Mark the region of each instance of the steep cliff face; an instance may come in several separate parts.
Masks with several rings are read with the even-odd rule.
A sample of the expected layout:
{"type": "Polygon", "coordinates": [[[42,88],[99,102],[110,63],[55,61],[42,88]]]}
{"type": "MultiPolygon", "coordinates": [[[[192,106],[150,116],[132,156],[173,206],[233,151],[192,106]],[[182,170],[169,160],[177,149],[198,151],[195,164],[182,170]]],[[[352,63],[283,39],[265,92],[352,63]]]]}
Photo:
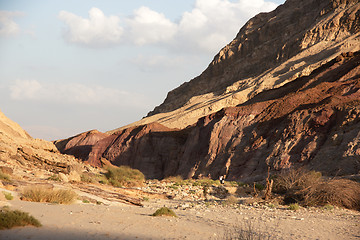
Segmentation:
{"type": "MultiPolygon", "coordinates": [[[[343,52],[360,51],[360,3],[356,0],[305,0],[301,1],[289,0],[272,12],[259,14],[247,22],[241,29],[236,38],[221,50],[201,75],[171,91],[163,103],[148,114],[148,117],[125,127],[147,124],[153,122],[157,122],[172,128],[182,128],[195,123],[199,118],[218,111],[225,107],[234,106],[243,103],[262,91],[279,87],[301,76],[307,76],[315,69],[324,64],[343,52]]],[[[117,132],[118,128],[110,133],[117,132]]]]}
{"type": "Polygon", "coordinates": [[[214,177],[225,174],[231,179],[252,180],[264,178],[268,166],[275,170],[294,165],[305,165],[329,175],[343,175],[360,173],[360,52],[342,54],[316,69],[308,76],[302,76],[278,88],[264,91],[239,106],[227,108],[199,119],[196,124],[181,130],[168,128],[156,123],[125,129],[102,139],[94,144],[89,155],[83,159],[94,165],[100,165],[104,158],[116,165],[129,165],[140,170],[149,178],[161,178],[172,175],[181,175],[185,177],[198,177],[202,175],[214,177]]]}

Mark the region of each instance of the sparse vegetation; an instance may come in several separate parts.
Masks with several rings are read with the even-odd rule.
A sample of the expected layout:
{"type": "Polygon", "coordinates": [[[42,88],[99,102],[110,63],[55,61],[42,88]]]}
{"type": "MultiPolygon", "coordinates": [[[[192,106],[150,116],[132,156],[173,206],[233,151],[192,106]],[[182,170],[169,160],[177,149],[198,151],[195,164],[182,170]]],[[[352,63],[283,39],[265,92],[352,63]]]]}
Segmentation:
{"type": "Polygon", "coordinates": [[[110,184],[116,187],[122,187],[124,186],[129,187],[133,187],[142,186],[145,180],[144,174],[139,171],[140,170],[130,168],[129,166],[121,166],[119,167],[109,167],[105,175],[108,180],[110,184]]]}
{"type": "Polygon", "coordinates": [[[324,206],[328,204],[335,206],[351,209],[360,210],[360,183],[346,179],[333,179],[329,180],[322,178],[321,173],[300,168],[301,169],[290,169],[281,173],[275,178],[274,185],[274,189],[277,193],[284,194],[284,204],[297,203],[306,206],[324,206]]]}
{"type": "Polygon", "coordinates": [[[156,211],[156,212],[151,215],[153,216],[162,216],[177,217],[177,215],[170,209],[166,207],[163,207],[157,210],[156,211]]]}
{"type": "Polygon", "coordinates": [[[330,211],[334,209],[334,206],[329,204],[327,204],[321,208],[324,210],[326,210],[330,211]]]}
{"type": "Polygon", "coordinates": [[[48,178],[48,180],[57,181],[59,181],[60,183],[61,179],[60,176],[58,174],[54,174],[48,178]]]}
{"type": "Polygon", "coordinates": [[[340,207],[344,207],[350,209],[360,210],[360,183],[351,180],[345,179],[334,179],[329,181],[324,181],[317,185],[312,187],[307,190],[303,190],[304,197],[303,201],[305,205],[314,206],[319,206],[332,205],[340,207]]]}
{"type": "Polygon", "coordinates": [[[13,200],[13,197],[11,193],[3,191],[3,193],[6,199],[9,200],[13,200]]]}
{"type": "Polygon", "coordinates": [[[258,229],[256,229],[255,224],[249,221],[244,224],[240,224],[240,225],[234,227],[226,232],[224,236],[220,239],[233,240],[270,240],[272,239],[270,234],[262,232],[258,229]]]}
{"type": "Polygon", "coordinates": [[[148,201],[151,200],[147,197],[143,197],[143,201],[148,201]]]}
{"type": "Polygon", "coordinates": [[[17,210],[11,210],[7,207],[3,207],[0,211],[0,230],[8,229],[19,226],[23,226],[32,225],[36,227],[40,227],[41,225],[39,221],[27,213],[17,210]]]}
{"type": "Polygon", "coordinates": [[[83,199],[82,202],[85,203],[90,203],[90,201],[86,199],[83,199]]]}
{"type": "Polygon", "coordinates": [[[75,201],[75,200],[77,196],[74,192],[70,190],[58,189],[50,189],[38,187],[29,187],[24,189],[22,193],[21,200],[27,201],[40,202],[45,202],[63,204],[70,204],[75,201]]]}
{"type": "Polygon", "coordinates": [[[296,203],[292,203],[294,204],[290,204],[288,208],[290,210],[296,211],[300,209],[300,206],[296,203]]]}
{"type": "Polygon", "coordinates": [[[229,196],[223,201],[223,205],[227,206],[237,204],[239,201],[235,196],[231,195],[229,196]]]}

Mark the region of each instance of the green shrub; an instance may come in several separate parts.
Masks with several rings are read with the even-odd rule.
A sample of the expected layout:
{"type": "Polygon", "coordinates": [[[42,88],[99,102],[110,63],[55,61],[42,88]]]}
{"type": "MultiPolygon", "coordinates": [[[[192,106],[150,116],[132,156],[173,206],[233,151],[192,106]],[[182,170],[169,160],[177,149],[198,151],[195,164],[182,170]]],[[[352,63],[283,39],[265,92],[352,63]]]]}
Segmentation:
{"type": "Polygon", "coordinates": [[[129,166],[122,166],[118,167],[109,167],[106,172],[105,175],[108,180],[110,184],[116,187],[120,187],[124,186],[129,187],[133,187],[142,186],[145,180],[144,174],[139,171],[140,170],[130,168],[129,166]]]}
{"type": "Polygon", "coordinates": [[[82,202],[85,203],[90,203],[90,201],[86,199],[83,199],[82,202]]]}
{"type": "Polygon", "coordinates": [[[38,202],[45,202],[63,204],[70,204],[75,201],[75,200],[77,196],[72,190],[56,189],[58,190],[38,187],[29,187],[24,189],[22,193],[21,200],[27,201],[38,202]]]}
{"type": "Polygon", "coordinates": [[[3,191],[3,193],[6,199],[9,200],[13,200],[13,197],[11,193],[3,191]]]}
{"type": "Polygon", "coordinates": [[[23,226],[32,225],[36,227],[40,227],[41,225],[39,221],[27,213],[17,210],[9,210],[8,208],[4,207],[0,210],[0,230],[8,229],[19,226],[23,226]]]}
{"type": "Polygon", "coordinates": [[[296,203],[292,204],[290,204],[288,209],[291,210],[295,211],[300,209],[300,206],[296,203]]]}
{"type": "Polygon", "coordinates": [[[151,215],[153,216],[164,216],[177,217],[177,215],[170,209],[166,207],[163,207],[157,210],[156,211],[156,212],[151,215]]]}

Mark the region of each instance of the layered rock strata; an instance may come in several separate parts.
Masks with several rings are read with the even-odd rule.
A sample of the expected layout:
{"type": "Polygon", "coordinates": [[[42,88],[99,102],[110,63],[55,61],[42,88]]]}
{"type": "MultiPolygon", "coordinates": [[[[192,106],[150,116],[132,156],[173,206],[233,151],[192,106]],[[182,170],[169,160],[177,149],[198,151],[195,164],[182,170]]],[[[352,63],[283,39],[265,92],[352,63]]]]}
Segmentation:
{"type": "MultiPolygon", "coordinates": [[[[184,129],[172,129],[157,123],[128,128],[101,139],[92,145],[90,153],[83,159],[94,165],[101,165],[104,160],[116,165],[127,165],[139,169],[149,178],[163,178],[167,176],[181,175],[187,177],[209,176],[216,178],[221,175],[227,175],[227,179],[254,180],[265,178],[268,165],[274,171],[291,166],[300,166],[304,165],[328,175],[339,175],[358,174],[360,169],[360,52],[342,54],[312,71],[308,76],[302,76],[277,88],[261,92],[239,106],[227,108],[199,119],[197,123],[184,129]]],[[[69,148],[60,148],[67,145],[58,142],[59,149],[63,152],[76,148],[76,143],[69,148]]],[[[91,132],[83,135],[92,138],[95,133],[91,132]]]]}

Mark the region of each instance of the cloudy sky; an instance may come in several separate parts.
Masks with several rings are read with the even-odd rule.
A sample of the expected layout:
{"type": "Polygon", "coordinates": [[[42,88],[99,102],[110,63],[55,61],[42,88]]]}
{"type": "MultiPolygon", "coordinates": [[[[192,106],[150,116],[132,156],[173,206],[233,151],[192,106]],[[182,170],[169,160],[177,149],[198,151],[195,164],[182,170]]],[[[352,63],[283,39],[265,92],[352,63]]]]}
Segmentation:
{"type": "Polygon", "coordinates": [[[271,11],[285,0],[134,0],[130,1],[110,0],[0,0],[0,108],[3,113],[18,123],[35,138],[43,138],[49,140],[64,138],[92,129],[103,131],[111,130],[140,119],[165,99],[167,92],[199,75],[207,66],[219,50],[233,39],[246,21],[257,13],[271,11]]]}

